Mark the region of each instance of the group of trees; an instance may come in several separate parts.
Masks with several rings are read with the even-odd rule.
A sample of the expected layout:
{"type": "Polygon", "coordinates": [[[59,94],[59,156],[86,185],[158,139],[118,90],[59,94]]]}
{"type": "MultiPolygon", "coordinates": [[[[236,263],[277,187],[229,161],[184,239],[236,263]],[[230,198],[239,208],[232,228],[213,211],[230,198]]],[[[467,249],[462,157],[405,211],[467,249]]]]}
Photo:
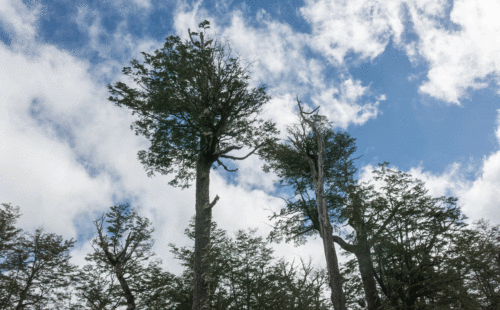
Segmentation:
{"type": "Polygon", "coordinates": [[[171,250],[184,266],[184,272],[177,276],[161,269],[161,261],[153,254],[150,222],[128,205],[115,206],[95,222],[96,236],[91,240],[94,251],[87,256],[88,265],[78,268],[69,263],[69,252],[75,241],[37,230],[32,234],[25,234],[14,225],[20,214],[17,208],[4,204],[0,216],[0,307],[7,309],[250,309],[412,309],[500,309],[500,228],[481,220],[470,229],[454,197],[429,197],[422,182],[382,164],[373,173],[377,185],[355,181],[355,140],[346,133],[336,132],[325,116],[319,115],[318,108],[308,113],[298,99],[298,122],[287,129],[288,136],[283,142],[278,139],[275,124],[258,118],[265,103],[270,99],[263,86],[249,90],[248,68],[242,68],[238,58],[232,57],[229,45],[204,37],[210,23],[203,21],[199,26],[202,32],[189,32],[190,41],[182,42],[179,37],[169,36],[163,48],[152,55],[144,53],[144,64],[134,59],[123,71],[139,88],[120,82],[108,86],[111,93],[110,101],[130,109],[138,117],[131,127],[151,141],[150,148],[137,154],[148,174],[173,174],[171,185],[186,188],[195,180],[195,217],[186,233],[194,242],[193,248],[171,246],[171,250]],[[238,231],[232,239],[212,221],[212,209],[220,197],[210,200],[210,170],[219,166],[230,172],[228,161],[242,160],[255,153],[265,161],[264,171],[275,173],[286,202],[284,208],[270,216],[276,223],[267,241],[255,236],[253,231],[238,231]],[[322,239],[327,271],[317,270],[305,261],[293,263],[273,259],[269,241],[302,243],[315,234],[322,239]],[[347,263],[339,264],[336,243],[348,257],[347,263]],[[240,157],[233,153],[244,149],[250,149],[240,157]],[[330,299],[323,297],[328,290],[330,299]]]}
{"type": "MultiPolygon", "coordinates": [[[[194,249],[190,247],[180,247],[170,244],[171,251],[184,267],[184,272],[178,276],[162,269],[161,262],[151,250],[153,244],[151,222],[146,218],[139,216],[136,210],[128,205],[113,206],[108,213],[94,221],[96,236],[90,240],[94,250],[85,257],[88,264],[80,268],[70,263],[70,248],[75,244],[73,240],[65,241],[59,236],[44,233],[39,229],[33,234],[26,234],[15,227],[15,221],[20,215],[18,208],[14,208],[9,204],[2,204],[1,236],[2,240],[0,290],[0,309],[63,309],[78,310],[82,309],[103,310],[121,309],[180,310],[193,309],[193,273],[194,249]]],[[[233,239],[224,231],[211,224],[211,247],[209,251],[209,267],[208,286],[210,290],[210,306],[214,309],[259,309],[263,310],[286,309],[313,309],[322,310],[330,308],[330,301],[324,296],[327,285],[327,276],[324,270],[314,268],[310,261],[287,262],[283,259],[275,259],[269,242],[255,235],[255,230],[238,230],[233,239]]],[[[184,232],[194,241],[194,222],[184,232]]]]}

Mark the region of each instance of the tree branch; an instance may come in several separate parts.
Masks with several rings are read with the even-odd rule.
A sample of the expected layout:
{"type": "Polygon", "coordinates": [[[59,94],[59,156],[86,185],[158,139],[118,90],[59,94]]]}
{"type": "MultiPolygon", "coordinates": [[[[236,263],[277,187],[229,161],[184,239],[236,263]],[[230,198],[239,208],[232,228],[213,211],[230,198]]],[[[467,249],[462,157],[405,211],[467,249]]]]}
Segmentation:
{"type": "Polygon", "coordinates": [[[217,158],[217,163],[225,169],[226,171],[231,172],[235,172],[239,169],[238,168],[234,169],[228,169],[227,166],[226,166],[218,159],[217,158]]]}
{"type": "Polygon", "coordinates": [[[332,237],[334,242],[338,244],[346,251],[353,253],[356,251],[356,246],[348,243],[342,238],[339,236],[333,235],[332,237]]]}
{"type": "Polygon", "coordinates": [[[264,143],[262,143],[257,146],[249,153],[243,157],[238,157],[227,155],[221,154],[223,155],[219,155],[219,157],[231,159],[236,160],[243,160],[245,159],[257,151],[260,147],[264,145],[264,143]]]}
{"type": "Polygon", "coordinates": [[[382,232],[392,220],[398,211],[400,207],[403,204],[399,203],[396,207],[391,213],[388,218],[384,221],[383,225],[379,228],[375,234],[374,234],[369,243],[374,244],[377,240],[382,232]]]}
{"type": "Polygon", "coordinates": [[[219,199],[220,198],[217,194],[216,196],[212,202],[208,204],[203,208],[204,210],[211,209],[212,209],[219,199]]]}
{"type": "Polygon", "coordinates": [[[238,150],[242,148],[242,146],[237,146],[231,145],[233,146],[230,146],[226,148],[215,154],[215,156],[220,156],[226,154],[231,151],[234,150],[238,150]]]}

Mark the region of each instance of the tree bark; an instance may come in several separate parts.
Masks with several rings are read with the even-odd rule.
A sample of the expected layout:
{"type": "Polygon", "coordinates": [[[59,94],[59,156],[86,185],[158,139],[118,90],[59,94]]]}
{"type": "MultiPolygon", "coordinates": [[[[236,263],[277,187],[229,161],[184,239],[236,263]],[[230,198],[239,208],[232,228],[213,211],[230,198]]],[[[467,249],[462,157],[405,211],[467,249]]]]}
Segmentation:
{"type": "Polygon", "coordinates": [[[192,310],[206,310],[210,309],[210,290],[208,280],[209,265],[208,256],[210,245],[210,240],[212,213],[212,208],[218,198],[218,196],[211,205],[209,199],[210,171],[212,163],[201,154],[197,164],[196,181],[196,206],[195,229],[194,269],[193,282],[193,301],[192,310]]]}
{"type": "Polygon", "coordinates": [[[331,289],[331,299],[335,310],[346,310],[345,299],[341,284],[341,277],[334,243],[332,234],[333,232],[333,228],[329,220],[322,184],[316,184],[316,196],[319,216],[320,218],[320,231],[323,242],[325,257],[327,262],[327,266],[329,277],[329,285],[331,289]]]}
{"type": "Polygon", "coordinates": [[[376,281],[373,274],[373,264],[371,258],[370,251],[370,247],[364,246],[358,249],[354,254],[356,255],[365,293],[365,298],[367,302],[368,306],[368,310],[379,310],[383,309],[381,303],[380,298],[377,291],[376,285],[376,281]]]}
{"type": "Polygon", "coordinates": [[[357,232],[358,239],[361,244],[353,245],[348,243],[338,236],[333,236],[333,240],[338,244],[346,251],[352,253],[356,256],[365,294],[365,299],[368,306],[367,310],[380,310],[384,309],[381,304],[381,301],[377,290],[373,264],[370,251],[371,247],[368,245],[365,237],[357,232]]]}
{"type": "Polygon", "coordinates": [[[309,164],[315,185],[316,200],[318,211],[320,230],[320,235],[323,241],[324,250],[329,278],[329,285],[331,289],[331,299],[335,310],[346,310],[345,299],[341,283],[341,278],[333,237],[333,228],[330,222],[326,200],[324,193],[324,144],[323,137],[314,122],[307,119],[305,116],[299,101],[298,102],[299,110],[302,118],[311,128],[318,144],[318,152],[316,160],[305,153],[305,158],[309,164]]]}
{"type": "Polygon", "coordinates": [[[127,310],[134,310],[136,309],[135,298],[128,285],[124,277],[124,275],[121,263],[118,262],[116,265],[116,275],[124,294],[127,301],[127,310]]]}

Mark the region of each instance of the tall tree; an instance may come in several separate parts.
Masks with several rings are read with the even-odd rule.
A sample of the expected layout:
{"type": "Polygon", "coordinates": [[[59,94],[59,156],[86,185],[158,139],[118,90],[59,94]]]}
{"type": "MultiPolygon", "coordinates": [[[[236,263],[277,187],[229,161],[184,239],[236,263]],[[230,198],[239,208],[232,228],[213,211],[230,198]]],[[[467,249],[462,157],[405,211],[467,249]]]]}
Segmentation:
{"type": "Polygon", "coordinates": [[[306,113],[298,102],[301,117],[306,124],[311,128],[318,146],[317,152],[313,153],[309,153],[307,149],[303,145],[305,134],[298,136],[293,140],[294,145],[302,152],[309,165],[315,187],[316,201],[319,221],[320,235],[323,241],[324,252],[326,258],[330,284],[332,292],[332,302],[336,310],[342,310],[346,309],[345,302],[345,297],[341,286],[342,281],[338,265],[338,261],[333,238],[333,228],[330,219],[324,188],[325,182],[324,167],[325,145],[323,136],[316,115],[310,118],[305,115],[314,113],[315,112],[306,113]]]}
{"type": "Polygon", "coordinates": [[[341,279],[333,237],[333,227],[331,222],[338,216],[343,198],[341,193],[344,188],[343,181],[349,175],[343,175],[346,169],[341,169],[342,164],[347,164],[339,160],[353,153],[351,142],[346,136],[341,134],[337,135],[330,129],[326,117],[316,114],[317,109],[309,113],[304,111],[299,100],[297,99],[299,109],[300,123],[288,129],[288,140],[283,144],[271,144],[261,152],[268,163],[264,171],[274,170],[280,178],[281,184],[291,185],[295,190],[295,195],[301,197],[296,201],[287,204],[294,209],[296,225],[291,225],[298,235],[318,231],[323,241],[324,250],[327,266],[331,291],[331,298],[335,309],[345,309],[345,298],[342,290],[341,279]],[[312,200],[308,194],[308,190],[315,191],[315,196],[312,200]],[[305,213],[310,223],[301,220],[305,213]],[[296,210],[300,210],[297,214],[296,210]]]}
{"type": "Polygon", "coordinates": [[[0,287],[0,308],[21,310],[30,307],[36,309],[50,307],[55,307],[69,297],[69,292],[64,289],[73,282],[77,267],[69,262],[70,258],[69,251],[75,240],[63,240],[62,236],[43,232],[43,229],[36,229],[34,233],[19,237],[12,251],[7,254],[2,265],[2,275],[0,287]]]}
{"type": "Polygon", "coordinates": [[[231,51],[228,46],[205,38],[205,30],[209,28],[209,21],[204,21],[198,25],[203,32],[189,32],[191,42],[181,42],[180,37],[170,36],[161,50],[156,50],[154,55],[143,53],[145,60],[144,65],[135,60],[131,61],[134,71],[129,67],[122,69],[125,75],[132,77],[141,89],[132,88],[121,82],[108,86],[113,96],[108,99],[120,106],[126,106],[140,118],[132,125],[137,134],[143,135],[151,141],[150,149],[139,152],[139,158],[144,165],[150,176],[157,172],[163,174],[176,173],[170,184],[175,186],[188,187],[192,180],[196,178],[196,205],[193,309],[209,309],[208,267],[210,262],[206,259],[210,241],[210,230],[212,218],[212,209],[219,198],[209,201],[210,171],[213,165],[218,165],[229,171],[233,171],[224,164],[223,160],[243,160],[255,152],[276,133],[274,124],[256,118],[262,111],[262,107],[269,99],[264,86],[248,90],[249,78],[246,68],[242,68],[238,59],[231,56],[231,51]],[[239,150],[249,146],[252,150],[244,156],[229,155],[231,151],[239,150]]]}

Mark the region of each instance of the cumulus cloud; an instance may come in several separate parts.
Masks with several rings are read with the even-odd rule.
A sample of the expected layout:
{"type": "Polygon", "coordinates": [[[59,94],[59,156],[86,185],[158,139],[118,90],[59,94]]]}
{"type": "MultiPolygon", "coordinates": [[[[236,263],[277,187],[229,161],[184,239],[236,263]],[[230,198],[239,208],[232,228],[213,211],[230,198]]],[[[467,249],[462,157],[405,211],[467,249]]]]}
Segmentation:
{"type": "Polygon", "coordinates": [[[34,41],[38,27],[38,20],[42,7],[39,3],[30,9],[21,2],[13,0],[6,0],[2,2],[2,9],[0,12],[0,20],[7,33],[16,44],[25,46],[34,41]]]}
{"type": "Polygon", "coordinates": [[[450,103],[460,104],[459,98],[467,97],[467,91],[487,87],[491,81],[491,77],[498,77],[500,73],[500,24],[497,20],[497,13],[500,9],[500,4],[496,1],[468,1],[456,0],[453,5],[449,18],[457,30],[445,28],[435,21],[434,15],[441,14],[446,3],[423,12],[419,11],[420,7],[416,6],[409,6],[416,32],[420,38],[417,48],[419,53],[429,64],[428,80],[421,85],[420,91],[450,103]]]}
{"type": "MultiPolygon", "coordinates": [[[[75,22],[88,39],[87,50],[97,52],[104,61],[94,66],[53,45],[35,42],[41,5],[30,8],[18,1],[4,1],[0,19],[13,40],[10,46],[0,45],[0,101],[7,103],[0,106],[0,142],[0,197],[22,208],[21,228],[30,229],[38,225],[71,239],[81,233],[78,220],[91,218],[116,202],[127,201],[142,208],[140,213],[154,220],[156,245],[155,250],[167,265],[177,266],[166,246],[171,241],[183,246],[189,241],[182,234],[194,212],[194,187],[184,191],[168,186],[169,176],[147,177],[136,157],[137,151],[148,147],[148,141],[134,135],[128,127],[134,119],[126,109],[117,108],[105,99],[109,95],[103,81],[124,80],[120,72],[132,57],[142,61],[141,51],[150,52],[164,44],[148,37],[136,38],[128,32],[126,19],[112,33],[104,30],[99,12],[82,5],[74,17],[75,22]]],[[[344,57],[352,51],[362,59],[372,60],[382,53],[390,37],[404,48],[414,61],[423,59],[429,62],[428,81],[422,85],[421,91],[449,102],[458,102],[468,88],[484,88],[484,79],[498,74],[498,42],[487,38],[497,30],[494,22],[474,24],[474,19],[490,18],[496,2],[456,1],[449,19],[460,26],[460,30],[448,30],[439,24],[446,11],[446,1],[368,1],[352,2],[309,0],[301,11],[314,30],[312,35],[296,32],[290,26],[271,19],[264,10],[259,11],[255,24],[250,24],[241,11],[236,10],[220,23],[213,22],[211,31],[228,37],[233,48],[246,61],[255,61],[251,74],[253,86],[266,82],[273,98],[265,109],[264,118],[274,118],[283,134],[285,126],[297,120],[295,96],[322,109],[338,127],[361,125],[377,116],[379,103],[386,97],[372,94],[369,88],[351,77],[342,65],[344,57]],[[407,8],[419,40],[410,43],[403,40],[403,7],[407,8]],[[320,52],[338,66],[339,80],[325,78],[325,60],[309,53],[311,49],[320,52]]],[[[236,175],[236,185],[230,184],[216,171],[212,173],[212,197],[217,193],[221,198],[214,210],[214,218],[222,228],[232,231],[250,226],[259,228],[263,237],[270,230],[266,217],[281,206],[282,201],[270,195],[274,178],[260,170],[262,162],[254,156],[237,164],[242,174],[236,175]]],[[[433,175],[418,167],[409,171],[427,182],[435,194],[453,192],[463,201],[464,210],[470,217],[484,213],[499,222],[497,214],[499,197],[500,156],[495,153],[484,158],[477,180],[467,182],[460,174],[460,166],[453,165],[442,175],[433,175]]],[[[212,16],[201,7],[201,1],[190,7],[180,5],[174,17],[174,30],[187,40],[187,28],[196,29],[200,21],[212,16]]],[[[313,254],[322,262],[322,241],[318,238],[301,248],[280,244],[277,255],[313,254]]],[[[86,244],[74,252],[79,262],[89,249],[86,244]]],[[[151,3],[147,1],[134,1],[147,10],[151,3]]],[[[496,134],[500,142],[500,124],[496,134]]]]}
{"type": "Polygon", "coordinates": [[[385,96],[379,97],[377,101],[373,103],[368,103],[361,105],[361,98],[368,96],[368,88],[361,85],[360,81],[355,81],[351,78],[343,81],[339,88],[334,87],[324,90],[318,96],[313,96],[312,100],[315,104],[315,105],[324,107],[325,113],[329,118],[329,120],[333,122],[334,126],[339,127],[345,130],[350,124],[361,125],[365,123],[370,119],[375,118],[379,113],[378,108],[379,102],[385,100],[385,96]]]}
{"type": "MultiPolygon", "coordinates": [[[[413,178],[418,179],[424,182],[429,195],[433,197],[448,196],[458,197],[458,203],[470,223],[483,218],[491,221],[492,224],[500,224],[500,216],[498,211],[500,208],[500,175],[500,151],[496,151],[488,156],[485,156],[478,167],[473,167],[475,176],[472,181],[465,175],[471,167],[466,167],[461,163],[453,163],[447,166],[445,170],[441,173],[434,173],[427,171],[422,163],[404,172],[410,174],[413,178]]],[[[381,188],[381,182],[373,180],[373,170],[379,168],[372,165],[366,165],[360,169],[359,178],[361,182],[370,182],[378,192],[381,188]]],[[[399,170],[397,166],[391,165],[388,167],[394,170],[399,170]]]]}
{"type": "Polygon", "coordinates": [[[311,24],[313,32],[309,43],[311,47],[323,53],[335,64],[344,64],[344,58],[349,51],[358,54],[360,58],[372,60],[382,53],[389,41],[391,34],[398,41],[404,29],[400,16],[401,1],[378,1],[364,0],[360,1],[322,0],[307,0],[304,7],[300,9],[302,16],[311,24]]]}

